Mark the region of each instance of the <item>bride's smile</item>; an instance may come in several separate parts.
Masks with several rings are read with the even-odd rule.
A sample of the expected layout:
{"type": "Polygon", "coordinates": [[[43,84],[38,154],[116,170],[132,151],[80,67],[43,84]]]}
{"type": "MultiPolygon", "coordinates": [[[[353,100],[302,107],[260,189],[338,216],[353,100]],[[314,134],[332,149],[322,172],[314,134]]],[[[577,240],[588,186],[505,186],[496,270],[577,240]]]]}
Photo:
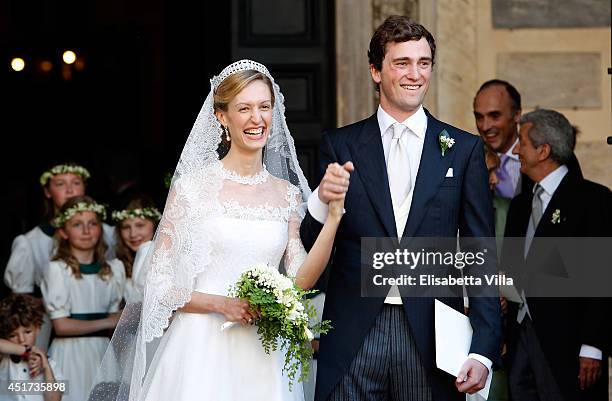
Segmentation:
{"type": "Polygon", "coordinates": [[[229,130],[230,144],[230,149],[244,153],[251,153],[255,151],[259,151],[265,146],[269,133],[272,117],[272,98],[269,86],[261,80],[257,80],[250,83],[232,99],[228,105],[227,111],[219,111],[218,117],[222,124],[229,130]]]}

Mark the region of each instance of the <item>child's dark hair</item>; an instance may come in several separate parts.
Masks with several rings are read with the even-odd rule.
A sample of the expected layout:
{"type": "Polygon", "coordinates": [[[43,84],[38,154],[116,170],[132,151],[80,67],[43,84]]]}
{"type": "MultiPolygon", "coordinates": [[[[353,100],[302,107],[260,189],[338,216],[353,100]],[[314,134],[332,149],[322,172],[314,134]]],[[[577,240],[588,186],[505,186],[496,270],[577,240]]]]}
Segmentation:
{"type": "Polygon", "coordinates": [[[43,324],[44,309],[41,300],[30,295],[26,294],[12,294],[0,301],[0,338],[8,339],[12,332],[22,326],[27,327],[33,326],[38,328],[43,324]]]}

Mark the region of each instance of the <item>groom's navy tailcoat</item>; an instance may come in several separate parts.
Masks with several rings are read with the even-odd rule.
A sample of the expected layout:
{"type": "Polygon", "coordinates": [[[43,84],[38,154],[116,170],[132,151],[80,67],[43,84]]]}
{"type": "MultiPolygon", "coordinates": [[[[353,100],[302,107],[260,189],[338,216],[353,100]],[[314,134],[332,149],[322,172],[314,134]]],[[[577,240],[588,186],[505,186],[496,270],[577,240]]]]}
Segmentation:
{"type": "MultiPolygon", "coordinates": [[[[353,161],[355,167],[345,201],[346,212],[336,235],[335,250],[329,274],[323,318],[331,320],[333,329],[321,338],[315,400],[322,401],[326,399],[346,372],[382,307],[385,298],[361,297],[361,270],[360,250],[362,237],[398,237],[395,222],[379,125],[375,114],[369,118],[345,127],[333,130],[324,135],[321,147],[320,167],[323,172],[329,163],[353,161]]],[[[481,139],[435,119],[427,112],[427,128],[409,216],[403,237],[456,237],[457,231],[465,237],[494,237],[492,200],[488,186],[488,176],[481,139]],[[442,157],[438,136],[444,129],[456,143],[442,157]],[[446,177],[447,169],[453,168],[454,177],[446,177]]],[[[428,375],[434,401],[465,399],[454,387],[454,378],[438,369],[435,364],[434,298],[403,298],[403,304],[418,351],[428,375]]],[[[470,298],[469,316],[474,332],[470,351],[484,356],[496,363],[499,359],[501,330],[499,298],[470,298]]],[[[307,249],[311,248],[322,227],[308,212],[303,221],[300,229],[302,241],[307,249]]],[[[463,297],[444,299],[453,308],[463,312],[463,297]]]]}

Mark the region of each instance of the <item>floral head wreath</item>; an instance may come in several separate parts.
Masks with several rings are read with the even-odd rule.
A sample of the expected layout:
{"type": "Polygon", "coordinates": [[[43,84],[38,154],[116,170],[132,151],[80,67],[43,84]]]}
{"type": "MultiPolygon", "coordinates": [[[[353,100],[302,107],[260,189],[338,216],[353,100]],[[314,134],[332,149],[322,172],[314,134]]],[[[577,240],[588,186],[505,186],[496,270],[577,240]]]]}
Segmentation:
{"type": "Polygon", "coordinates": [[[145,208],[126,209],[119,211],[113,211],[112,216],[113,220],[119,222],[129,218],[146,218],[152,220],[156,222],[161,219],[161,214],[157,208],[153,207],[147,207],[145,208]]]}
{"type": "Polygon", "coordinates": [[[97,214],[102,220],[106,220],[106,210],[104,206],[96,203],[79,202],[73,206],[67,209],[62,213],[57,216],[53,221],[53,225],[57,228],[64,226],[64,224],[78,213],[87,211],[91,211],[97,214]]]}
{"type": "Polygon", "coordinates": [[[41,176],[39,180],[41,186],[45,186],[50,179],[55,175],[71,173],[81,176],[84,181],[90,178],[90,174],[87,169],[81,166],[65,164],[55,166],[49,170],[45,171],[41,176]]]}

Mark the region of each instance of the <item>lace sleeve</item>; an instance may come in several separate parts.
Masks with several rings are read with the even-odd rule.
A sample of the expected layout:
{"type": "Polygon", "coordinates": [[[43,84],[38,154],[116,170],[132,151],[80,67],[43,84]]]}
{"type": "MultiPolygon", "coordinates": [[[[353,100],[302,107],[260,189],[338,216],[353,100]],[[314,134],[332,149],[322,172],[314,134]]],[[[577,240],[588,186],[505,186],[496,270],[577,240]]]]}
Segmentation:
{"type": "Polygon", "coordinates": [[[284,257],[284,262],[286,269],[287,275],[291,277],[295,277],[300,267],[303,263],[306,257],[307,253],[301,241],[299,231],[303,215],[302,211],[306,204],[302,202],[299,189],[291,184],[288,189],[287,199],[289,203],[288,238],[288,242],[284,257]]]}
{"type": "Polygon", "coordinates": [[[179,276],[177,269],[180,263],[180,252],[175,251],[182,245],[186,246],[180,242],[190,242],[188,232],[183,228],[187,226],[187,206],[189,202],[185,195],[183,182],[177,182],[169,193],[164,214],[159,224],[153,244],[146,257],[150,271],[146,278],[142,321],[145,339],[148,343],[155,337],[160,337],[167,326],[172,312],[186,302],[190,298],[191,289],[184,278],[179,276]]]}
{"type": "Polygon", "coordinates": [[[201,172],[179,178],[172,186],[161,221],[158,227],[152,248],[146,256],[144,267],[147,271],[142,316],[142,327],[145,340],[149,342],[156,337],[160,337],[167,326],[172,313],[190,300],[196,275],[209,268],[211,262],[212,242],[205,228],[207,218],[220,213],[217,197],[221,181],[215,174],[201,172]]]}

